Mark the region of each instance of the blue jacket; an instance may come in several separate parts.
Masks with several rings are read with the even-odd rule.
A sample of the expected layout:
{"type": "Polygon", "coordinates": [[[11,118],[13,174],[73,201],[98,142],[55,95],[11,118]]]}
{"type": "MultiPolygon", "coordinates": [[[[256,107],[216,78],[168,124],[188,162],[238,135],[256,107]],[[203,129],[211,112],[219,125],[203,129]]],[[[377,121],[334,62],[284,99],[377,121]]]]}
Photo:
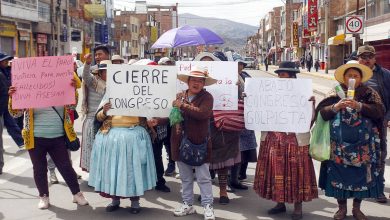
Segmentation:
{"type": "Polygon", "coordinates": [[[378,92],[382,99],[383,104],[385,107],[385,118],[386,120],[390,120],[390,71],[382,67],[375,63],[375,67],[373,73],[373,77],[364,84],[372,88],[376,91],[378,92]]]}
{"type": "Polygon", "coordinates": [[[7,80],[4,74],[0,71],[0,116],[3,115],[4,112],[7,111],[8,101],[8,91],[7,80]]]}

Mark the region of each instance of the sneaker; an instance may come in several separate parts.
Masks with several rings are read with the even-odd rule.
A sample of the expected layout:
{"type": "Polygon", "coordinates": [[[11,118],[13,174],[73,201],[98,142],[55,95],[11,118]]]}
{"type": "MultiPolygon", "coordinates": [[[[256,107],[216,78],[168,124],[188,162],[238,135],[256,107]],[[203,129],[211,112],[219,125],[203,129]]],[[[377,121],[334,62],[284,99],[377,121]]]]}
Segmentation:
{"type": "Polygon", "coordinates": [[[87,200],[85,198],[82,192],[79,192],[73,196],[73,203],[77,203],[77,204],[82,206],[87,205],[89,204],[87,200]]]}
{"type": "Polygon", "coordinates": [[[49,179],[51,184],[58,184],[59,182],[55,172],[55,170],[50,170],[49,174],[50,173],[49,179]]]}
{"type": "Polygon", "coordinates": [[[40,200],[38,204],[38,208],[41,209],[48,209],[49,205],[50,207],[49,196],[48,198],[45,194],[43,197],[40,197],[40,200]]]}
{"type": "Polygon", "coordinates": [[[215,217],[212,205],[208,204],[204,207],[204,219],[207,220],[215,220],[215,217]]]}
{"type": "Polygon", "coordinates": [[[196,213],[196,211],[192,205],[189,205],[185,202],[183,202],[180,207],[175,210],[174,212],[174,216],[179,216],[177,217],[184,216],[196,213]]]}
{"type": "Polygon", "coordinates": [[[175,173],[175,163],[168,163],[168,166],[165,172],[165,176],[173,176],[175,173]]]}

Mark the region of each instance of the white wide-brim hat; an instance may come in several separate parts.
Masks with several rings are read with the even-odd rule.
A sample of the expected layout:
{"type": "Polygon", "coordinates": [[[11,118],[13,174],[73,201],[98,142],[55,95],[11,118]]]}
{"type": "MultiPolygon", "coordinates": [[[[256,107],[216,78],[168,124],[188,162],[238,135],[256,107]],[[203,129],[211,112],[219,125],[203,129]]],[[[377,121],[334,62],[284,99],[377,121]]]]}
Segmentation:
{"type": "Polygon", "coordinates": [[[362,74],[362,82],[365,82],[369,80],[373,75],[373,71],[368,67],[362,64],[359,64],[358,61],[352,60],[350,61],[349,61],[345,64],[337,68],[334,74],[336,80],[341,83],[346,85],[346,83],[344,81],[344,75],[346,70],[350,68],[357,68],[361,70],[362,74]]]}
{"type": "Polygon", "coordinates": [[[205,80],[205,86],[208,86],[216,83],[217,81],[217,80],[209,76],[207,69],[196,66],[194,66],[189,73],[183,74],[178,74],[177,78],[181,81],[187,83],[188,83],[189,76],[190,77],[204,78],[205,80]]]}
{"type": "Polygon", "coordinates": [[[214,61],[220,61],[220,59],[211,53],[209,52],[202,52],[198,54],[194,59],[194,61],[201,61],[201,59],[205,57],[209,57],[214,61]]]}

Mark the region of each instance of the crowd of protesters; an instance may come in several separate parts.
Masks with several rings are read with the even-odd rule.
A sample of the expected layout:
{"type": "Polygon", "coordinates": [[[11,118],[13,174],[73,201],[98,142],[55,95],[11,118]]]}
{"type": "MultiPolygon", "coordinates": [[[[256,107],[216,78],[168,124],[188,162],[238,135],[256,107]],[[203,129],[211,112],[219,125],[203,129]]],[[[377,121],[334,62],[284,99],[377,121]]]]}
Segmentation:
{"type": "MultiPolygon", "coordinates": [[[[334,215],[335,220],[345,219],[347,215],[347,199],[353,198],[353,218],[360,220],[368,219],[361,210],[362,199],[373,198],[382,203],[388,202],[384,192],[384,171],[387,154],[387,129],[390,116],[390,71],[376,64],[374,47],[366,45],[358,48],[355,58],[335,70],[335,77],[345,94],[348,89],[348,80],[355,79],[355,99],[346,99],[333,92],[316,106],[314,97],[309,99],[313,108],[313,121],[319,115],[330,124],[330,159],[321,163],[320,177],[317,185],[313,163],[309,153],[310,143],[310,133],[262,132],[257,144],[255,132],[250,130],[234,131],[225,131],[217,128],[213,114],[213,96],[207,91],[207,87],[217,82],[203,67],[194,66],[189,73],[177,75],[178,80],[188,84],[188,89],[177,94],[172,106],[182,114],[182,123],[171,124],[168,118],[148,118],[133,116],[107,115],[111,106],[106,93],[107,68],[110,64],[133,65],[137,60],[130,60],[128,64],[118,55],[110,56],[109,48],[100,45],[94,49],[95,66],[91,54],[86,55],[81,80],[76,73],[70,83],[76,90],[81,87],[83,95],[81,102],[81,117],[83,121],[80,156],[80,167],[89,174],[88,185],[103,197],[112,199],[106,207],[106,212],[112,212],[120,208],[120,199],[131,199],[130,213],[137,214],[141,211],[140,198],[147,191],[153,189],[166,193],[171,192],[163,175],[173,176],[178,166],[178,176],[181,181],[181,205],[172,213],[176,216],[195,214],[193,185],[196,180],[200,190],[199,200],[204,210],[204,220],[215,219],[213,204],[212,179],[218,176],[219,195],[218,202],[223,205],[229,204],[228,189],[248,190],[248,186],[240,181],[247,179],[246,171],[249,163],[257,163],[253,188],[260,197],[273,201],[277,204],[268,211],[269,216],[286,212],[286,203],[292,203],[295,207],[290,219],[296,220],[304,218],[302,203],[318,198],[318,188],[324,190],[326,196],[336,198],[339,208],[334,215]],[[205,157],[199,165],[182,159],[185,144],[203,149],[205,157]],[[162,146],[166,147],[169,163],[164,172],[162,146]]],[[[76,91],[76,105],[68,105],[45,108],[23,109],[13,109],[12,96],[18,89],[11,84],[12,71],[8,63],[14,58],[0,52],[0,175],[4,166],[2,134],[4,126],[18,146],[27,149],[33,165],[34,178],[39,194],[38,208],[45,209],[50,207],[47,170],[50,170],[50,183],[59,183],[53,170],[57,168],[73,195],[73,202],[82,205],[88,205],[77,180],[79,176],[73,168],[65,142],[78,140],[73,127],[74,120],[78,118],[76,108],[78,96],[76,91]],[[24,118],[23,128],[17,121],[24,118]]],[[[238,63],[238,98],[244,101],[245,80],[251,76],[243,70],[246,65],[240,56],[233,55],[232,59],[238,63]]],[[[295,62],[283,61],[275,72],[279,78],[294,80],[299,72],[295,62]]],[[[223,52],[202,52],[196,56],[195,61],[229,61],[223,52]]],[[[150,61],[147,65],[175,65],[173,60],[164,56],[158,62],[150,61]]],[[[305,62],[309,72],[313,62],[313,57],[309,54],[299,60],[302,66],[305,62]]],[[[314,68],[320,67],[317,60],[314,68]]]]}

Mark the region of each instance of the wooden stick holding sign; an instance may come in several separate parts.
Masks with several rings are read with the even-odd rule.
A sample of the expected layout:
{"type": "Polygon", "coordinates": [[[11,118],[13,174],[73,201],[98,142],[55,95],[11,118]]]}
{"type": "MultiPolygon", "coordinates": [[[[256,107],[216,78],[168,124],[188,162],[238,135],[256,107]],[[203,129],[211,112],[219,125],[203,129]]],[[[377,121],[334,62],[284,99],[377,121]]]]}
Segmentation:
{"type": "Polygon", "coordinates": [[[262,78],[247,78],[245,84],[245,90],[246,96],[244,102],[245,126],[248,130],[267,131],[292,132],[297,133],[304,133],[310,131],[310,124],[312,117],[312,102],[309,100],[312,95],[312,82],[308,79],[284,79],[262,78]]]}
{"type": "Polygon", "coordinates": [[[133,65],[108,65],[107,74],[107,95],[112,106],[108,113],[110,115],[140,116],[145,117],[168,117],[172,107],[172,103],[176,98],[176,79],[177,71],[175,66],[155,66],[133,65]]]}
{"type": "Polygon", "coordinates": [[[70,83],[74,76],[73,56],[50,56],[48,57],[40,57],[20,58],[12,61],[12,86],[16,87],[16,92],[12,96],[12,104],[14,109],[35,108],[40,108],[54,106],[60,106],[70,104],[75,104],[75,90],[70,83]]]}

